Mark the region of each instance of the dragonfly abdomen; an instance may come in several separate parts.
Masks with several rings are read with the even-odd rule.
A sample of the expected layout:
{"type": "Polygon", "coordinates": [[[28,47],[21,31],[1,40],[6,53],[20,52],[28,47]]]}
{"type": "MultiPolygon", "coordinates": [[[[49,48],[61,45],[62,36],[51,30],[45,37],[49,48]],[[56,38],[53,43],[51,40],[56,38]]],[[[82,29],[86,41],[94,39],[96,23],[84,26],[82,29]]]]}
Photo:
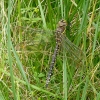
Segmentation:
{"type": "Polygon", "coordinates": [[[56,45],[55,51],[54,49],[54,54],[52,55],[52,59],[49,70],[48,76],[46,82],[46,87],[47,87],[50,80],[51,76],[53,72],[52,72],[56,59],[57,55],[60,45],[58,42],[56,45]]]}

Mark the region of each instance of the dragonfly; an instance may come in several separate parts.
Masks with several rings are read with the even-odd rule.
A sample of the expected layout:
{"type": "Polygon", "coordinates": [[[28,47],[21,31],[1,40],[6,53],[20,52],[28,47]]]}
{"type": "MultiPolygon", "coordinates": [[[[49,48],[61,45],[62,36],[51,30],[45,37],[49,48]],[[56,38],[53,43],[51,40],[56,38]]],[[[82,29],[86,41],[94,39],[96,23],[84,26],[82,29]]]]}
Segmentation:
{"type": "MultiPolygon", "coordinates": [[[[53,73],[53,69],[56,61],[59,50],[60,49],[62,44],[63,44],[63,40],[65,42],[64,45],[65,43],[64,48],[65,48],[67,53],[69,53],[74,60],[79,61],[83,61],[81,60],[85,58],[84,52],[78,47],[74,44],[66,37],[64,33],[66,32],[67,21],[66,23],[66,21],[62,19],[62,20],[59,21],[57,25],[57,27],[55,31],[49,30],[48,32],[42,29],[31,29],[27,31],[33,30],[31,31],[35,34],[36,33],[37,35],[37,33],[41,34],[42,33],[47,33],[45,32],[50,33],[52,33],[56,36],[55,41],[56,39],[56,44],[53,55],[52,56],[51,63],[50,61],[49,71],[47,75],[46,83],[45,87],[46,85],[46,89],[47,88],[50,81],[50,79],[53,73]]],[[[21,28],[26,28],[21,26],[20,28],[23,29],[21,28]]],[[[25,33],[25,30],[24,31],[25,33]]]]}
{"type": "Polygon", "coordinates": [[[62,38],[61,39],[63,32],[64,34],[67,24],[64,20],[62,20],[58,22],[57,28],[55,32],[56,36],[56,46],[54,52],[54,54],[52,56],[52,61],[51,61],[48,75],[46,82],[46,89],[48,86],[48,84],[50,80],[51,74],[52,76],[52,71],[56,60],[57,54],[59,50],[61,44],[62,38]]]}

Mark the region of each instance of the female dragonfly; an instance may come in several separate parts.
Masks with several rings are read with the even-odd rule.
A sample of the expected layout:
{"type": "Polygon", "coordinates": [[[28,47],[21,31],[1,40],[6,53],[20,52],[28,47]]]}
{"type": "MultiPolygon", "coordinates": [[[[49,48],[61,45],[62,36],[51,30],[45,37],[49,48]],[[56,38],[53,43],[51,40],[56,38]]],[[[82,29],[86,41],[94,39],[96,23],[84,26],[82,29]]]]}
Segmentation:
{"type": "MultiPolygon", "coordinates": [[[[78,59],[80,61],[85,57],[84,53],[75,45],[66,37],[64,33],[65,33],[67,24],[65,20],[63,20],[63,19],[59,21],[57,25],[57,27],[54,33],[55,33],[56,39],[56,46],[53,54],[52,57],[50,64],[49,70],[46,82],[46,86],[47,88],[51,77],[53,68],[56,61],[57,55],[61,46],[63,44],[63,40],[65,42],[64,45],[65,43],[64,48],[66,48],[66,51],[71,54],[71,57],[72,55],[74,59],[78,59]]],[[[41,33],[47,33],[43,30],[39,29],[35,30],[37,29],[32,29],[33,33],[38,33],[36,32],[41,33]]],[[[52,32],[54,31],[49,31],[52,32]]],[[[22,26],[21,28],[23,28],[22,26]]]]}

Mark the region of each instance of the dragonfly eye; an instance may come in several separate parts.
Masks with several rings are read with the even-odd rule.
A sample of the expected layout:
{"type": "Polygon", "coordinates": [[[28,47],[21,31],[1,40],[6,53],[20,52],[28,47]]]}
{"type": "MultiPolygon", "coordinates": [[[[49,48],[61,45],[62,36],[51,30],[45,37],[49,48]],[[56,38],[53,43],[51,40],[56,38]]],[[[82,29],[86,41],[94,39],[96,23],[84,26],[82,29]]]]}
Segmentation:
{"type": "Polygon", "coordinates": [[[62,19],[62,20],[59,21],[58,24],[59,27],[66,27],[67,25],[66,21],[62,19]]]}

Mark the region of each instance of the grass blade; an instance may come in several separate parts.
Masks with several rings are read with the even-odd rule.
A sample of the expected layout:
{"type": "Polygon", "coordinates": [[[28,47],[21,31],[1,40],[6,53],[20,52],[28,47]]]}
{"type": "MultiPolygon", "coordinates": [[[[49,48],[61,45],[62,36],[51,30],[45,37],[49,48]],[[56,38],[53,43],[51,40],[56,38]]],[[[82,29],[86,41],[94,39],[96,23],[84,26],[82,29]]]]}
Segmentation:
{"type": "Polygon", "coordinates": [[[40,0],[38,0],[39,7],[41,14],[41,15],[43,22],[43,26],[46,30],[47,28],[45,18],[43,8],[42,10],[42,6],[40,0]]]}
{"type": "Polygon", "coordinates": [[[10,22],[11,8],[11,0],[9,0],[8,3],[8,23],[7,30],[8,34],[7,32],[8,38],[7,36],[8,44],[8,51],[9,61],[10,71],[11,81],[13,94],[14,96],[14,100],[17,100],[15,87],[14,76],[13,78],[14,75],[12,66],[12,62],[11,49],[11,37],[10,33],[11,35],[10,30],[10,22]]]}
{"type": "MultiPolygon", "coordinates": [[[[66,68],[66,59],[68,58],[66,57],[66,50],[65,47],[63,47],[63,97],[64,97],[64,100],[67,100],[67,68],[66,68]]],[[[65,42],[64,42],[65,43],[65,42]]],[[[65,45],[64,46],[65,46],[65,45]]]]}

